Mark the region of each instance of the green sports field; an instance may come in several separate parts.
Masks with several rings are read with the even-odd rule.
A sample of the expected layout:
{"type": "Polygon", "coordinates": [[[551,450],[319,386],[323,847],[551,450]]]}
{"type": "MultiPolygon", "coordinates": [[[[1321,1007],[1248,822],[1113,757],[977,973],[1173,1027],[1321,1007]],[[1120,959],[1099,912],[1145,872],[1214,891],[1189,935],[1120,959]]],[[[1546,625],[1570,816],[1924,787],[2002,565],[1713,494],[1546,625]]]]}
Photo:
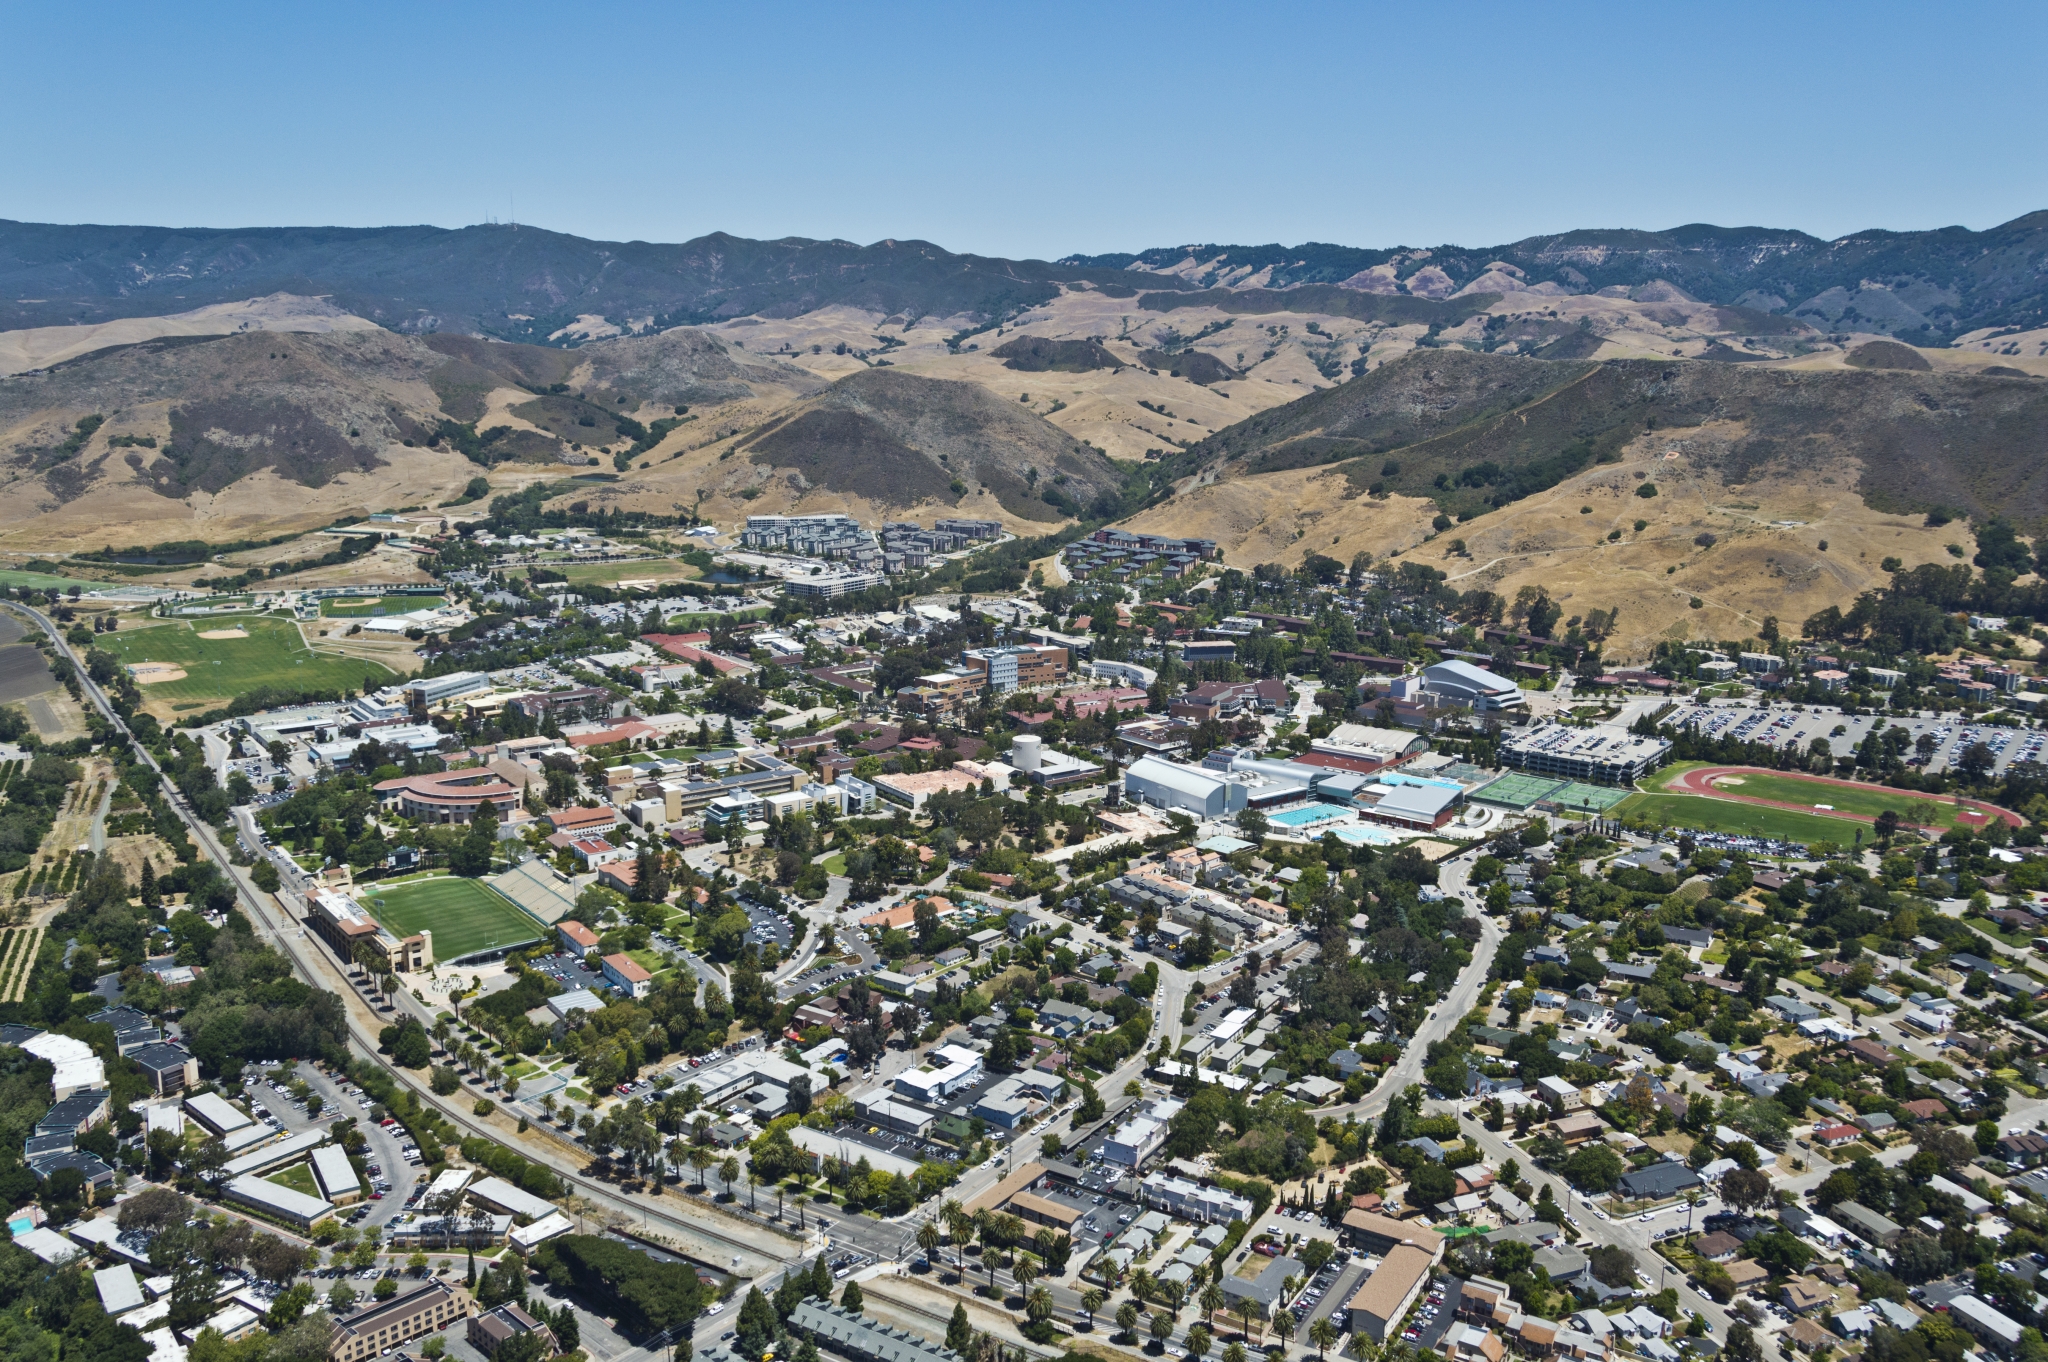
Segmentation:
{"type": "Polygon", "coordinates": [[[506,947],[546,937],[548,929],[497,892],[474,880],[441,876],[387,887],[369,886],[358,890],[357,897],[379,922],[401,936],[431,930],[436,962],[452,960],[470,953],[506,947]]]}
{"type": "Polygon", "coordinates": [[[1745,834],[1804,842],[1825,840],[1853,846],[1860,831],[1867,840],[1872,834],[1868,825],[1805,812],[1738,803],[1699,796],[1653,794],[1636,794],[1611,810],[1608,816],[1623,819],[1640,815],[1669,826],[1728,833],[1745,834]]]}
{"type": "Polygon", "coordinates": [[[420,593],[384,595],[369,597],[336,597],[323,600],[321,604],[321,615],[331,618],[366,618],[405,614],[418,610],[438,607],[446,603],[443,596],[420,593]]]}
{"type": "MultiPolygon", "coordinates": [[[[1803,805],[1829,804],[1836,811],[1874,819],[1888,809],[1904,815],[1917,806],[1930,825],[1946,828],[1955,825],[1957,811],[1954,804],[1926,794],[1874,785],[1846,785],[1803,779],[1796,774],[1745,770],[1735,778],[1741,782],[1717,785],[1732,795],[1803,805]]],[[[1677,777],[1712,763],[1686,762],[1664,768],[1643,783],[1652,790],[1668,790],[1677,777]]]]}
{"type": "Polygon", "coordinates": [[[141,683],[140,690],[147,699],[167,702],[225,700],[258,687],[273,686],[304,690],[372,690],[396,679],[396,673],[376,662],[312,652],[290,620],[256,615],[242,615],[166,622],[97,636],[95,645],[129,664],[151,662],[171,664],[186,670],[183,679],[141,683]],[[204,639],[201,633],[242,630],[246,637],[204,639]]]}

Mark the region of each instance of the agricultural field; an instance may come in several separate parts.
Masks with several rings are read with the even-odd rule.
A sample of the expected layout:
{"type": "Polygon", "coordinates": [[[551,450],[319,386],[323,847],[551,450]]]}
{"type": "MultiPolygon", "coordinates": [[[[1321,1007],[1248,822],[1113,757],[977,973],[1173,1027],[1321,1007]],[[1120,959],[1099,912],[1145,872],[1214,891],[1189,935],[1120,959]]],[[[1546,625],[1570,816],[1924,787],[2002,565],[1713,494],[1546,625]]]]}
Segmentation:
{"type": "Polygon", "coordinates": [[[1699,796],[1638,793],[1608,812],[1611,818],[1626,819],[1640,816],[1671,827],[1767,837],[1804,842],[1829,841],[1852,846],[1861,834],[1866,840],[1872,835],[1868,824],[1795,810],[1745,804],[1699,796]]]}
{"type": "Polygon", "coordinates": [[[95,644],[130,666],[146,699],[181,710],[200,707],[209,701],[223,701],[259,687],[317,690],[375,689],[396,679],[396,673],[379,663],[311,651],[293,621],[270,616],[244,615],[173,621],[101,635],[95,644]]]}
{"type": "Polygon", "coordinates": [[[435,962],[453,960],[470,953],[503,948],[545,937],[548,929],[495,890],[473,880],[454,877],[435,877],[385,887],[372,885],[358,890],[357,897],[380,923],[402,937],[431,930],[435,962]]]}

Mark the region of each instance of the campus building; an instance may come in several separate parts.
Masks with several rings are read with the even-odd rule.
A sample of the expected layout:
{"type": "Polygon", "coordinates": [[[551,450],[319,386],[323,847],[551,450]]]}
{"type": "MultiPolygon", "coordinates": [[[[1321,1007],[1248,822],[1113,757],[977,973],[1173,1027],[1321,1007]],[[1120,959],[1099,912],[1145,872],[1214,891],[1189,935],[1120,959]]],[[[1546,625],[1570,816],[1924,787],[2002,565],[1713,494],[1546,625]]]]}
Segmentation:
{"type": "Polygon", "coordinates": [[[484,768],[402,776],[377,783],[374,788],[381,804],[416,822],[435,824],[468,824],[480,803],[488,801],[503,821],[521,802],[521,791],[492,769],[484,768]]]}
{"type": "Polygon", "coordinates": [[[1063,647],[1046,645],[1026,644],[964,650],[962,662],[976,676],[976,684],[998,694],[1018,690],[1031,690],[1063,684],[1068,672],[1068,651],[1063,647]]]}
{"type": "Polygon", "coordinates": [[[375,922],[351,897],[331,891],[315,889],[308,897],[309,914],[302,921],[333,950],[340,961],[352,965],[358,962],[360,949],[365,945],[384,957],[396,971],[417,971],[429,968],[434,964],[432,933],[429,929],[401,939],[375,922]]]}
{"type": "Polygon", "coordinates": [[[357,1313],[335,1324],[330,1341],[330,1357],[336,1362],[356,1362],[380,1356],[413,1339],[441,1330],[470,1314],[468,1295],[460,1288],[431,1279],[417,1289],[357,1313]]]}

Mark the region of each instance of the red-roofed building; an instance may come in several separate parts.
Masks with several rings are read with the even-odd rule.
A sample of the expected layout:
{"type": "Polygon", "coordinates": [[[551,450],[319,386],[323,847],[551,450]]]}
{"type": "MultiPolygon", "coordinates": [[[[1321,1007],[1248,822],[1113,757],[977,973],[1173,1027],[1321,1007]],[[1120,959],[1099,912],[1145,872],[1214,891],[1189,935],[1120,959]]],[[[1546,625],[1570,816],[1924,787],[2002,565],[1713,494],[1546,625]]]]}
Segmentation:
{"type": "Polygon", "coordinates": [[[575,834],[608,831],[621,820],[619,809],[609,805],[600,805],[592,808],[574,807],[547,812],[543,818],[553,832],[575,834]]]}
{"type": "Polygon", "coordinates": [[[581,959],[598,946],[599,938],[592,930],[578,920],[566,919],[556,923],[558,937],[566,951],[581,959]]]}
{"type": "Polygon", "coordinates": [[[1863,1133],[1858,1127],[1842,1124],[1837,1124],[1816,1129],[1814,1138],[1825,1147],[1836,1148],[1849,1144],[1860,1138],[1863,1133]]]}
{"type": "Polygon", "coordinates": [[[603,957],[601,961],[601,972],[605,981],[616,989],[634,998],[646,997],[651,988],[652,975],[644,968],[625,954],[614,954],[603,957]]]}
{"type": "Polygon", "coordinates": [[[489,768],[403,776],[377,783],[374,789],[380,800],[387,805],[395,804],[400,815],[420,823],[465,824],[470,821],[479,803],[488,800],[502,819],[519,804],[520,791],[489,768]]]}
{"type": "Polygon", "coordinates": [[[1918,1122],[1938,1120],[1949,1115],[1949,1109],[1943,1102],[1935,1097],[1900,1103],[1900,1110],[1918,1122]]]}
{"type": "Polygon", "coordinates": [[[642,640],[685,662],[694,663],[705,660],[720,674],[751,671],[752,663],[710,651],[699,644],[709,644],[709,634],[674,635],[670,634],[642,634],[642,640]]]}
{"type": "Polygon", "coordinates": [[[564,739],[569,745],[580,749],[620,743],[638,743],[641,739],[659,735],[660,730],[637,720],[629,720],[597,730],[571,735],[565,734],[564,739]]]}
{"type": "Polygon", "coordinates": [[[617,861],[633,859],[634,853],[628,849],[615,847],[602,837],[570,839],[566,848],[588,869],[597,869],[617,861]]]}

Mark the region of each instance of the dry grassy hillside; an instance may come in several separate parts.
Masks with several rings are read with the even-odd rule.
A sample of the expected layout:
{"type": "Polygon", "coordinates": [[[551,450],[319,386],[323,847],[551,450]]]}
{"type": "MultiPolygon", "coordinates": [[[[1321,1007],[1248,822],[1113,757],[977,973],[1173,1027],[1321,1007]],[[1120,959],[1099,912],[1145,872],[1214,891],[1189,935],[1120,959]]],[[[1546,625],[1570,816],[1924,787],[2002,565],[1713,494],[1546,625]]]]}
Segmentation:
{"type": "Polygon", "coordinates": [[[261,537],[328,524],[338,515],[439,505],[486,468],[458,448],[471,439],[497,488],[584,470],[632,444],[628,424],[678,419],[675,442],[751,426],[826,385],[787,363],[731,354],[718,339],[696,332],[603,342],[572,351],[437,336],[421,339],[358,326],[302,335],[252,330],[230,335],[164,335],[70,360],[49,370],[0,378],[0,547],[22,553],[180,540],[261,537]],[[445,437],[448,422],[483,434],[445,437]]]}
{"type": "Polygon", "coordinates": [[[1882,560],[1951,562],[1972,550],[1964,521],[1931,528],[1921,511],[1942,504],[1980,516],[2003,513],[2036,528],[2048,511],[2039,451],[2048,440],[2048,383],[1944,363],[1926,370],[1699,365],[1562,364],[1435,351],[1241,425],[1180,458],[1192,471],[1173,498],[1129,521],[1134,528],[1217,539],[1232,565],[1298,561],[1306,554],[1400,553],[1444,570],[1462,589],[1542,586],[1574,612],[1621,608],[1615,656],[1642,656],[1657,638],[1749,636],[1768,614],[1790,623],[1883,583],[1882,560]],[[1441,509],[1469,517],[1439,533],[1430,528],[1441,509]]]}

